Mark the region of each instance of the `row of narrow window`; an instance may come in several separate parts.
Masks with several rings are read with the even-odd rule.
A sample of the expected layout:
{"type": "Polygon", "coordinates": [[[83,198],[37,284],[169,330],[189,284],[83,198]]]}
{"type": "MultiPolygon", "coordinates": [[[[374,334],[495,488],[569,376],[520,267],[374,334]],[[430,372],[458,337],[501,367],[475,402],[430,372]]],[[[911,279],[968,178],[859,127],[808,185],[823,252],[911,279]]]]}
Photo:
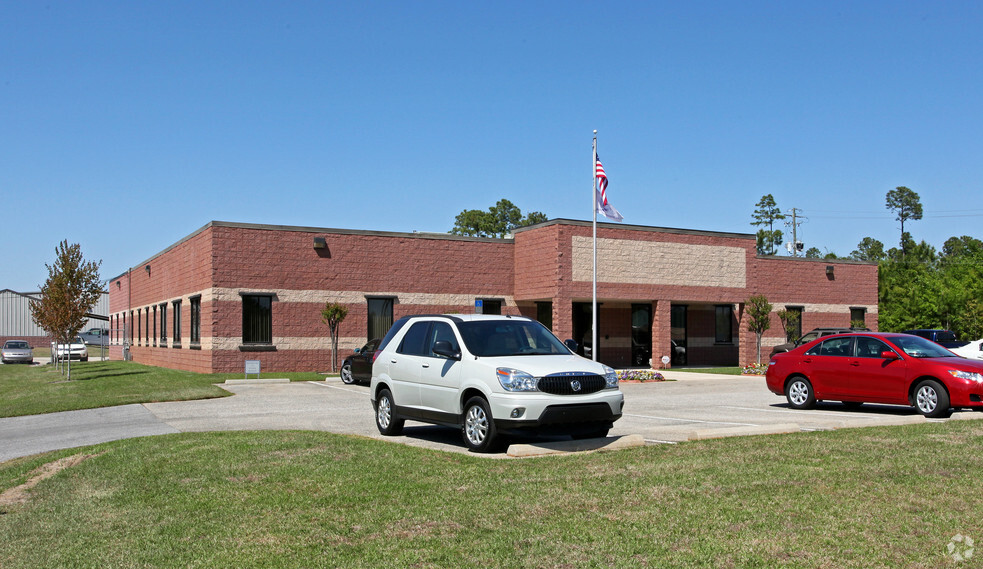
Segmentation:
{"type": "MultiPolygon", "coordinates": [[[[148,346],[157,346],[166,347],[168,339],[168,303],[161,304],[129,312],[130,328],[127,327],[127,313],[121,313],[113,316],[111,322],[110,339],[119,344],[128,333],[129,344],[144,344],[148,346]]],[[[200,296],[190,297],[191,336],[190,341],[192,346],[200,345],[200,296]]],[[[171,340],[171,347],[181,347],[181,314],[182,300],[176,300],[171,302],[174,323],[172,328],[174,336],[171,340]]]]}

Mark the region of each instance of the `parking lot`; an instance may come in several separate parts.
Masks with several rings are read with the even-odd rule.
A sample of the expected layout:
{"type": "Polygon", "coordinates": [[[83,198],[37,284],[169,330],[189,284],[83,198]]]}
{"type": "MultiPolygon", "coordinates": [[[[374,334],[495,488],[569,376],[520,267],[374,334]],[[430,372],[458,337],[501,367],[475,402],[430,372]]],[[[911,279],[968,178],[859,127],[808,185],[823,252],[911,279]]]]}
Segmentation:
{"type": "MultiPolygon", "coordinates": [[[[144,404],[25,417],[0,419],[0,461],[36,453],[131,437],[180,432],[289,429],[316,430],[369,437],[421,447],[467,453],[457,430],[409,422],[401,437],[381,437],[376,428],[366,386],[342,384],[336,377],[322,382],[277,383],[269,381],[223,385],[236,395],[219,399],[144,404]]],[[[927,421],[910,408],[869,404],[852,411],[835,402],[822,403],[813,410],[799,411],[788,408],[785,399],[768,392],[761,377],[729,376],[669,371],[665,375],[674,381],[621,385],[626,399],[624,414],[611,431],[611,436],[640,435],[647,444],[670,444],[693,439],[916,423],[927,421]]],[[[983,412],[956,412],[950,420],[983,418],[983,412]]]]}

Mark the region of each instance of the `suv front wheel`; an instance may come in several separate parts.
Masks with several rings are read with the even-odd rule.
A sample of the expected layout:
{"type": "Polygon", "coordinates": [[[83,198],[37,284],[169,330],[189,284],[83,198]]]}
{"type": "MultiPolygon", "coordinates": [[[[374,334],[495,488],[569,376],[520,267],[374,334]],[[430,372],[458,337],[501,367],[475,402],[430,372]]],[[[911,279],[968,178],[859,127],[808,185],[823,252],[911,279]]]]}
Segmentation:
{"type": "Polygon", "coordinates": [[[462,431],[463,440],[469,449],[474,452],[492,452],[496,447],[498,438],[493,418],[490,412],[488,404],[484,398],[477,396],[473,396],[465,403],[462,431]]]}

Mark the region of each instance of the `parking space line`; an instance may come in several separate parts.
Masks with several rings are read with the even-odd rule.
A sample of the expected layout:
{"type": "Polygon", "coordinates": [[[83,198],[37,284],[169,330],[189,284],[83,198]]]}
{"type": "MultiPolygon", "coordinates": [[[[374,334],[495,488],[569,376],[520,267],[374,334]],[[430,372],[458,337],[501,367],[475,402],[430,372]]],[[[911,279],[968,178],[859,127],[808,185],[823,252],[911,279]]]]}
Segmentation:
{"type": "Polygon", "coordinates": [[[310,381],[306,382],[313,385],[345,391],[353,393],[361,394],[365,395],[365,392],[337,386],[331,385],[325,383],[314,381],[310,381]]]}
{"type": "Polygon", "coordinates": [[[761,426],[757,424],[717,421],[710,421],[672,417],[665,417],[641,415],[625,413],[622,416],[658,420],[677,421],[689,423],[719,424],[723,425],[744,426],[761,426]]]}

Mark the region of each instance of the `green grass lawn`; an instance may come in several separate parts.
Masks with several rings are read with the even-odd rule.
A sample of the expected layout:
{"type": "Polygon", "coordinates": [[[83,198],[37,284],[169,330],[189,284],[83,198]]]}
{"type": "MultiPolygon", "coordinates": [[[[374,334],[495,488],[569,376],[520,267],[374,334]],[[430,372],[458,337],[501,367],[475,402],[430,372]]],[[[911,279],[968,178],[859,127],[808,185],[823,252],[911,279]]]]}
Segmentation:
{"type": "MultiPolygon", "coordinates": [[[[244,374],[202,374],[143,365],[131,362],[91,361],[71,363],[71,380],[67,381],[64,374],[51,366],[1,365],[0,373],[0,417],[7,417],[92,408],[134,403],[201,399],[227,396],[231,393],[213,385],[229,379],[242,379],[244,374]]],[[[323,380],[325,376],[315,373],[277,373],[275,377],[286,377],[294,381],[323,380]]]]}
{"type": "Polygon", "coordinates": [[[499,460],[409,447],[389,442],[312,432],[191,433],[127,440],[11,461],[0,465],[0,492],[24,483],[44,464],[66,456],[89,456],[26,491],[26,501],[0,500],[0,566],[5,568],[206,567],[268,568],[321,567],[731,567],[926,568],[979,566],[978,560],[956,565],[946,549],[955,534],[983,540],[983,500],[979,499],[979,476],[983,469],[983,424],[975,420],[920,425],[738,438],[649,447],[609,453],[517,460],[499,460]]]}

